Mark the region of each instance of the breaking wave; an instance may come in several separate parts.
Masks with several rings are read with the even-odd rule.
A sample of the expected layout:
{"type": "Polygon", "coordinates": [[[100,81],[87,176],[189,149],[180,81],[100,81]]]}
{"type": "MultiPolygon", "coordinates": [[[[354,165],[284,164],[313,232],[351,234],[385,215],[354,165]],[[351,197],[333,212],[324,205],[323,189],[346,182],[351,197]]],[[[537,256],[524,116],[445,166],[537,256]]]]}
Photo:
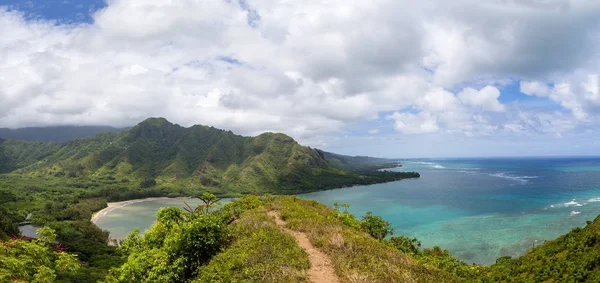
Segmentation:
{"type": "Polygon", "coordinates": [[[584,205],[580,203],[575,201],[575,199],[572,200],[572,201],[565,203],[564,202],[565,207],[571,207],[569,206],[580,207],[584,205]]]}
{"type": "Polygon", "coordinates": [[[505,173],[500,172],[498,173],[492,173],[488,174],[489,176],[502,178],[512,180],[519,181],[524,183],[528,182],[529,179],[534,179],[539,177],[537,176],[515,176],[509,175],[505,173]]]}

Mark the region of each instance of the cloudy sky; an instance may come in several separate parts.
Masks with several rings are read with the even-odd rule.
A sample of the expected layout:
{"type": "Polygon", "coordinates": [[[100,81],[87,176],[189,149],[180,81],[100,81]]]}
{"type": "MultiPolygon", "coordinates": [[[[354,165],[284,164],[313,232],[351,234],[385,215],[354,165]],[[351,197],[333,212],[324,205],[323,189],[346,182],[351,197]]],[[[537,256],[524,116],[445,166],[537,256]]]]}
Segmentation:
{"type": "Polygon", "coordinates": [[[206,124],[247,135],[268,131],[285,132],[305,144],[341,153],[401,157],[556,155],[600,155],[600,0],[429,0],[411,1],[389,0],[358,1],[348,0],[34,0],[0,0],[0,127],[59,125],[97,125],[130,126],[150,116],[161,116],[181,125],[206,124]]]}

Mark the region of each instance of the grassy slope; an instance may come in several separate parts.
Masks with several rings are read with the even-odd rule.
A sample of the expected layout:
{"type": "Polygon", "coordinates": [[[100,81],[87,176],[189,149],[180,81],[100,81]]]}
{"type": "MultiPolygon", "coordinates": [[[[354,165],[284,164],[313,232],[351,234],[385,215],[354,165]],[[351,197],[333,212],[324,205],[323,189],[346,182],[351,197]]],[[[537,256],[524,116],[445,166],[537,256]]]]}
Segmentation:
{"type": "MultiPolygon", "coordinates": [[[[577,228],[553,241],[548,241],[516,259],[500,258],[498,263],[489,267],[479,266],[472,266],[472,271],[457,278],[461,272],[459,268],[470,268],[457,265],[437,264],[440,260],[452,255],[436,257],[431,255],[425,257],[399,251],[358,229],[344,225],[336,215],[336,211],[318,202],[283,196],[267,199],[260,208],[246,212],[236,225],[236,232],[239,238],[233,246],[217,256],[201,270],[213,274],[203,278],[234,278],[226,276],[234,276],[238,280],[258,280],[259,276],[269,276],[267,281],[276,282],[304,281],[302,264],[289,260],[293,258],[304,262],[304,255],[299,254],[291,257],[281,257],[281,253],[274,250],[290,250],[292,244],[285,234],[277,233],[271,219],[265,215],[269,210],[276,210],[287,223],[288,228],[306,233],[312,243],[332,258],[335,269],[342,282],[600,282],[600,216],[583,228],[577,228]],[[280,246],[270,249],[266,248],[272,241],[283,243],[287,248],[280,246]],[[273,234],[267,238],[264,231],[257,234],[258,229],[268,229],[273,234]],[[274,268],[282,263],[286,268],[274,268]],[[263,268],[269,265],[275,269],[263,268]],[[234,269],[228,269],[233,263],[234,269]],[[294,267],[286,266],[291,263],[294,267]]],[[[199,280],[199,282],[207,282],[211,280],[199,280]]]]}
{"type": "Polygon", "coordinates": [[[234,234],[236,239],[232,245],[216,256],[205,266],[200,269],[200,275],[196,282],[260,281],[273,282],[306,282],[306,255],[296,250],[294,240],[280,231],[266,215],[267,211],[276,210],[287,223],[288,228],[306,233],[313,245],[332,257],[336,273],[342,282],[600,282],[600,216],[583,228],[576,228],[567,234],[533,249],[518,259],[500,258],[498,263],[489,267],[481,266],[462,266],[455,264],[440,264],[440,260],[447,259],[452,255],[432,255],[424,256],[401,252],[391,247],[384,241],[379,241],[359,229],[343,225],[333,209],[315,201],[305,200],[290,196],[283,196],[264,199],[260,207],[246,212],[234,225],[234,234]],[[464,268],[471,268],[470,274],[464,274],[464,268]]]}
{"type": "Polygon", "coordinates": [[[489,282],[600,282],[600,214],[593,222],[589,222],[585,228],[575,228],[570,232],[554,240],[550,241],[530,250],[524,255],[516,259],[502,258],[498,259],[497,263],[491,266],[485,280],[489,282]]]}
{"type": "Polygon", "coordinates": [[[310,266],[307,253],[296,244],[295,239],[278,228],[267,214],[265,207],[261,207],[244,213],[242,217],[232,224],[232,232],[233,242],[227,249],[217,255],[206,265],[200,268],[198,277],[194,282],[238,282],[242,281],[281,282],[308,282],[307,270],[310,266]]]}
{"type": "Polygon", "coordinates": [[[294,197],[278,197],[269,201],[266,205],[268,209],[277,210],[285,221],[290,229],[301,231],[306,233],[312,243],[332,258],[336,273],[343,282],[455,282],[459,279],[450,274],[428,265],[419,263],[413,258],[394,249],[382,242],[375,239],[366,233],[354,228],[346,226],[337,218],[334,210],[327,206],[315,201],[304,200],[294,197]]]}
{"type": "Polygon", "coordinates": [[[394,249],[359,229],[346,226],[337,218],[334,210],[318,202],[305,200],[294,197],[280,196],[265,198],[251,209],[244,212],[230,227],[231,243],[204,265],[199,268],[194,282],[307,282],[307,272],[310,265],[306,252],[300,248],[292,237],[275,225],[274,220],[267,215],[267,211],[276,210],[288,222],[288,228],[306,233],[313,245],[331,257],[337,275],[341,282],[459,282],[458,278],[451,274],[426,264],[420,263],[411,256],[394,249]]]}

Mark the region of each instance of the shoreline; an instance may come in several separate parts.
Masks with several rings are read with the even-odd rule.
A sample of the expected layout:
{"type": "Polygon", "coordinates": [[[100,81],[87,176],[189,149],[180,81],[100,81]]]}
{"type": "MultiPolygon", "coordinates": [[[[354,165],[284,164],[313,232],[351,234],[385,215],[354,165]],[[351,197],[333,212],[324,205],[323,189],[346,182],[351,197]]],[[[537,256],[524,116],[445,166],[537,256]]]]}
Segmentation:
{"type": "Polygon", "coordinates": [[[107,203],[107,207],[103,209],[92,214],[92,217],[90,221],[95,224],[100,219],[108,213],[115,209],[127,206],[131,204],[157,200],[170,199],[169,197],[151,197],[149,198],[137,199],[125,201],[117,202],[109,202],[107,203]]]}

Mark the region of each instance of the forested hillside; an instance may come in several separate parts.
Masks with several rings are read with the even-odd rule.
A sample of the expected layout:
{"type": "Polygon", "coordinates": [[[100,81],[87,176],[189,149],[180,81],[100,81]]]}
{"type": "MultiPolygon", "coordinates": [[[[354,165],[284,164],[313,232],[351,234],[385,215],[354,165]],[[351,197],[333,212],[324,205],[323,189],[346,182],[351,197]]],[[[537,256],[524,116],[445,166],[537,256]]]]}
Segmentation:
{"type": "Polygon", "coordinates": [[[369,172],[351,172],[345,168],[332,166],[321,151],[300,145],[290,137],[279,133],[265,133],[255,137],[247,137],[236,135],[229,131],[198,125],[186,128],[173,124],[162,118],[149,118],[128,131],[117,133],[102,133],[93,138],[72,140],[65,143],[51,143],[12,141],[0,141],[0,172],[32,177],[52,177],[64,179],[113,180],[125,186],[144,187],[162,186],[208,190],[218,194],[261,193],[292,194],[358,184],[367,184],[419,176],[415,173],[369,172]]]}
{"type": "MultiPolygon", "coordinates": [[[[68,272],[59,268],[44,271],[49,277],[52,273],[63,281],[94,282],[103,279],[109,268],[122,263],[114,247],[107,246],[109,235],[90,222],[92,213],[106,207],[107,202],[159,196],[198,196],[207,191],[222,196],[239,196],[245,194],[292,194],[359,184],[366,184],[418,177],[418,173],[400,173],[371,171],[358,173],[334,167],[318,150],[302,146],[285,134],[265,133],[255,137],[238,136],[231,132],[200,125],[185,128],[161,118],[150,118],[127,131],[115,133],[98,133],[94,138],[74,139],[63,143],[13,140],[0,139],[0,241],[19,235],[16,224],[24,221],[27,215],[33,215],[28,221],[38,226],[47,226],[53,230],[61,246],[53,248],[51,242],[32,242],[17,238],[5,243],[10,246],[21,246],[39,250],[51,262],[58,260],[65,248],[81,261],[77,271],[68,272]]],[[[11,260],[10,256],[35,257],[35,254],[21,254],[22,251],[9,250],[1,246],[0,251],[4,260],[11,260]]],[[[33,265],[14,278],[28,278],[38,267],[33,265]]],[[[0,270],[0,281],[10,277],[12,271],[0,270]]]]}

